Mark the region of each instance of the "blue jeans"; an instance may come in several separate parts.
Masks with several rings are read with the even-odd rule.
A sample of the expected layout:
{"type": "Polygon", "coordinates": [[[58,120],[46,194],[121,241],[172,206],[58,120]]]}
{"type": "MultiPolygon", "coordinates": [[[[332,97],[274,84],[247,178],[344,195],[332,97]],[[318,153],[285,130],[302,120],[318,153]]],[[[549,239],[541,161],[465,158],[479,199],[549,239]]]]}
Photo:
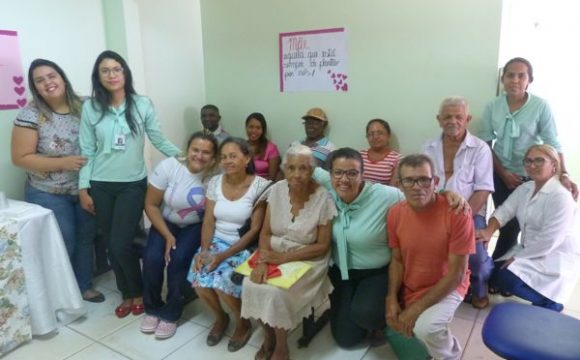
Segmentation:
{"type": "Polygon", "coordinates": [[[506,268],[500,269],[505,262],[501,261],[496,263],[490,282],[494,286],[499,288],[500,290],[512,293],[517,296],[525,300],[530,301],[533,305],[545,308],[559,312],[563,310],[563,305],[552,300],[544,296],[532,288],[528,285],[512,272],[506,268]]]}
{"type": "Polygon", "coordinates": [[[166,265],[164,257],[166,241],[155,227],[151,227],[143,257],[143,298],[146,314],[161,318],[166,321],[175,322],[180,318],[183,309],[182,294],[182,289],[194,255],[197,251],[201,242],[201,223],[189,225],[182,228],[166,220],[167,227],[176,239],[176,248],[170,252],[170,262],[166,265]],[[167,293],[165,303],[161,297],[163,281],[163,275],[165,267],[167,274],[167,293]]]}
{"type": "Polygon", "coordinates": [[[91,214],[82,209],[77,195],[68,195],[54,194],[42,191],[33,187],[27,183],[25,186],[25,201],[37,204],[53,211],[59,226],[80,291],[83,293],[92,288],[92,271],[94,242],[96,235],[96,220],[91,214]]]}
{"type": "MultiPolygon", "coordinates": [[[[483,242],[476,242],[476,253],[469,256],[469,267],[471,271],[471,281],[473,296],[480,298],[487,296],[487,283],[494,267],[493,261],[484,246],[483,242]]],[[[485,217],[481,215],[476,215],[473,217],[475,229],[484,229],[486,225],[485,217]]]]}

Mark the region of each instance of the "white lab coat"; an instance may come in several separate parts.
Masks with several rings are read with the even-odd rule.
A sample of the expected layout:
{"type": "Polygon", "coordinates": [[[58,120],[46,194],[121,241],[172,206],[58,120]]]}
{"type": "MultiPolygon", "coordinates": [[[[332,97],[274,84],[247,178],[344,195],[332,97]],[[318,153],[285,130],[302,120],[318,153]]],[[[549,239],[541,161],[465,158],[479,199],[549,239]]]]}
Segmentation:
{"type": "Polygon", "coordinates": [[[530,181],[518,187],[498,209],[491,215],[496,218],[502,226],[515,216],[519,222],[522,233],[520,242],[498,260],[507,260],[513,256],[515,260],[507,268],[533,289],[552,300],[561,303],[566,302],[572,293],[578,279],[576,268],[580,257],[580,238],[576,218],[576,205],[569,191],[563,187],[557,178],[553,177],[532,197],[535,186],[534,181],[530,181]]]}

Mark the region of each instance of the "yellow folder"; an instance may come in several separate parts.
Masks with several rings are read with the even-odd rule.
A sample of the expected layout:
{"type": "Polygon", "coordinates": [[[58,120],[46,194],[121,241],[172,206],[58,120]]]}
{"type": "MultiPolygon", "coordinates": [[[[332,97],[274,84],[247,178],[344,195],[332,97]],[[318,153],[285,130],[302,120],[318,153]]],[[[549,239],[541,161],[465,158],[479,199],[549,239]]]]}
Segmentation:
{"type": "MultiPolygon", "coordinates": [[[[278,265],[278,267],[283,275],[268,279],[267,283],[271,285],[286,289],[288,289],[302,277],[313,265],[303,261],[294,261],[278,265]]],[[[249,259],[253,257],[251,255],[247,260],[236,268],[235,271],[245,276],[249,276],[252,270],[252,269],[249,265],[249,259]]]]}

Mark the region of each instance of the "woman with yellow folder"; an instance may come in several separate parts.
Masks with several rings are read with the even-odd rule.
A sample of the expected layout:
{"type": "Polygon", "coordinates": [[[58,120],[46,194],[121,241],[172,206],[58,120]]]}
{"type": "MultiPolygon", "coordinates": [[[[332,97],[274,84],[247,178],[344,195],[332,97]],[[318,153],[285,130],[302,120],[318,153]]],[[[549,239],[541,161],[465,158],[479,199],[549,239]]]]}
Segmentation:
{"type": "Polygon", "coordinates": [[[244,279],[242,293],[242,317],[259,319],[263,327],[265,335],[263,344],[256,355],[255,359],[288,358],[287,331],[296,327],[311,312],[311,308],[321,305],[332,291],[332,286],[327,276],[330,248],[331,221],[337,213],[334,202],[324,187],[318,185],[311,177],[316,165],[311,149],[303,145],[294,145],[287,152],[283,162],[283,169],[286,179],[275,184],[268,198],[268,205],[260,237],[259,253],[257,257],[257,264],[249,278],[244,279]],[[289,290],[267,284],[268,266],[284,264],[293,261],[303,261],[313,266],[289,290]]]}

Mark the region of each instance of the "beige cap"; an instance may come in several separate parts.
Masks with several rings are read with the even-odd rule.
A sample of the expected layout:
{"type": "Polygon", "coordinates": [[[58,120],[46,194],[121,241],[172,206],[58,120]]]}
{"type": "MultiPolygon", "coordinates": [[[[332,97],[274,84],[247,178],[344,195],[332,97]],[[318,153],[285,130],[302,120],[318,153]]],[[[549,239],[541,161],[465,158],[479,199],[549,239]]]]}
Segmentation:
{"type": "Polygon", "coordinates": [[[312,108],[307,111],[307,113],[301,118],[304,120],[309,119],[307,118],[312,118],[326,122],[328,122],[327,116],[326,115],[324,111],[320,108],[312,108]]]}

